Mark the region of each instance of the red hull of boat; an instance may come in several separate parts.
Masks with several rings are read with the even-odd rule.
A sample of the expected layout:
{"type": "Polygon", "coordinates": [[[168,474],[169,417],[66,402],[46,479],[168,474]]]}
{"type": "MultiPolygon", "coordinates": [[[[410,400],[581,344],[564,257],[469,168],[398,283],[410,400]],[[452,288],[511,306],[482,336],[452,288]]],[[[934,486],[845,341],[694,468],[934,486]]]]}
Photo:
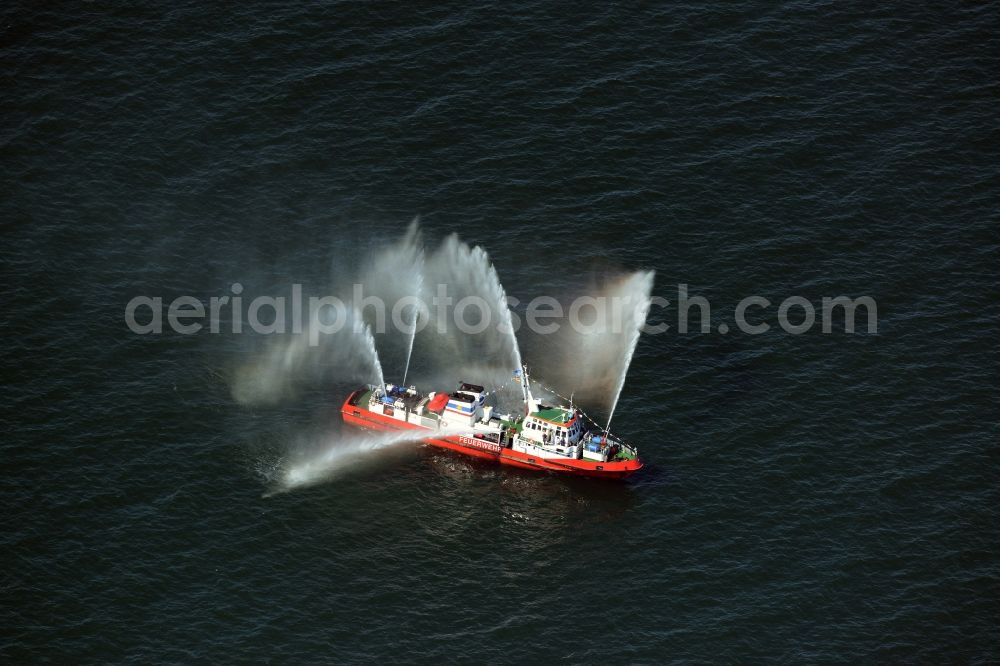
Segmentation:
{"type": "MultiPolygon", "coordinates": [[[[528,455],[508,448],[501,448],[499,444],[466,436],[449,436],[445,437],[421,437],[422,441],[430,445],[475,457],[497,461],[501,464],[527,469],[540,470],[561,474],[609,479],[624,479],[642,468],[643,464],[638,460],[629,460],[617,462],[602,462],[568,459],[546,459],[528,455]]],[[[364,406],[350,404],[358,392],[350,394],[342,406],[342,416],[345,423],[367,429],[385,431],[397,431],[412,430],[416,432],[427,432],[427,428],[372,412],[364,406]]]]}

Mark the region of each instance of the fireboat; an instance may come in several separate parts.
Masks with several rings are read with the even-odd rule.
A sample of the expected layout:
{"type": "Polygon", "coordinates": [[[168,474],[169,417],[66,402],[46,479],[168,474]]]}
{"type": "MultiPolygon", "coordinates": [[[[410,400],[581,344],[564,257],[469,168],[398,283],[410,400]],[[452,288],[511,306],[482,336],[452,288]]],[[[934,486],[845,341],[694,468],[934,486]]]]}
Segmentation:
{"type": "Polygon", "coordinates": [[[532,395],[527,369],[523,368],[513,373],[523,392],[524,414],[498,414],[483,386],[460,381],[455,391],[420,393],[415,386],[368,385],[353,391],[343,403],[341,411],[345,423],[369,430],[392,431],[414,430],[416,438],[433,446],[511,466],[560,474],[611,479],[624,479],[644,467],[635,449],[595,426],[587,427],[584,413],[572,405],[547,404],[532,395]]]}

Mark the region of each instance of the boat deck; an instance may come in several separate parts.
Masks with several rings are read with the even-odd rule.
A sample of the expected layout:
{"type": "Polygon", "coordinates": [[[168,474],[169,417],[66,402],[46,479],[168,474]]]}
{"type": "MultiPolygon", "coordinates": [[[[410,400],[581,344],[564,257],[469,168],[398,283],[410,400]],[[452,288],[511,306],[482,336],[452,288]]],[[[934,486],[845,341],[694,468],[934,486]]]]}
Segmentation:
{"type": "MultiPolygon", "coordinates": [[[[375,389],[371,387],[356,394],[350,404],[368,409],[370,400],[375,389]]],[[[502,430],[506,432],[512,429],[518,434],[522,432],[524,425],[524,419],[509,420],[503,419],[498,419],[501,425],[502,430]]],[[[638,460],[637,455],[628,448],[623,446],[615,456],[607,462],[624,462],[638,460]]],[[[553,409],[539,411],[536,415],[551,416],[553,421],[562,417],[564,410],[553,409]]],[[[440,414],[425,410],[422,417],[438,422],[441,418],[440,414]]],[[[418,399],[422,399],[426,396],[421,395],[418,399]]],[[[408,409],[412,407],[408,403],[408,409]]],[[[509,440],[507,446],[509,447],[509,440]]]]}

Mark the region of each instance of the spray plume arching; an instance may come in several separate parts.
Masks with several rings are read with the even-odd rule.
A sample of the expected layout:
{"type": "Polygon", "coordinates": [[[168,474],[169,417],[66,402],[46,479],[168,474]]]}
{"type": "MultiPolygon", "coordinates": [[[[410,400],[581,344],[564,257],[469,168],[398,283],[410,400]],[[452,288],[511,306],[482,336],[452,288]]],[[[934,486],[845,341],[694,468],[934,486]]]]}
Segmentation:
{"type": "Polygon", "coordinates": [[[624,386],[628,371],[636,349],[642,328],[645,324],[651,303],[651,294],[653,286],[654,276],[653,271],[638,272],[623,282],[623,293],[628,294],[626,319],[624,331],[627,336],[624,348],[625,352],[621,365],[619,376],[605,429],[608,431],[624,386]]]}
{"type": "MultiPolygon", "coordinates": [[[[446,295],[454,306],[468,297],[475,297],[479,303],[485,303],[490,324],[479,334],[464,333],[447,320],[443,329],[435,323],[423,326],[419,336],[429,338],[428,343],[421,345],[421,355],[426,355],[432,369],[445,368],[459,373],[488,359],[507,374],[521,365],[521,355],[514,332],[506,295],[495,269],[484,249],[461,241],[456,234],[449,235],[429,253],[425,250],[418,220],[414,220],[400,240],[373,254],[358,279],[366,295],[376,297],[391,305],[405,298],[417,298],[426,305],[430,303],[440,285],[447,287],[446,295]]],[[[376,338],[383,357],[398,358],[404,377],[409,379],[417,337],[416,306],[403,310],[404,324],[401,331],[392,326],[376,338]]],[[[374,312],[366,308],[363,313],[371,324],[374,312]]]]}
{"type": "MultiPolygon", "coordinates": [[[[361,284],[366,294],[391,304],[408,295],[428,303],[430,285],[448,285],[453,304],[475,296],[488,308],[489,325],[479,334],[464,333],[453,325],[399,331],[389,325],[384,333],[374,333],[361,303],[355,303],[342,283],[340,297],[348,305],[345,324],[336,334],[309,335],[313,330],[331,323],[315,317],[304,334],[268,340],[259,356],[236,371],[232,388],[234,397],[243,404],[272,403],[294,397],[296,385],[304,379],[375,382],[384,386],[381,352],[388,352],[392,367],[401,367],[408,380],[414,356],[427,363],[423,373],[433,373],[437,385],[452,383],[464,373],[486,385],[492,383],[501,409],[521,404],[520,383],[511,380],[512,369],[525,367],[504,289],[485,249],[469,246],[452,233],[431,252],[425,252],[417,220],[397,242],[371,255],[350,285],[361,284]],[[415,353],[417,335],[428,338],[415,353]]],[[[575,397],[578,405],[585,406],[589,397],[607,407],[609,429],[650,304],[653,276],[650,270],[616,277],[585,295],[617,298],[624,306],[620,328],[579,332],[566,325],[550,339],[551,349],[534,362],[539,374],[575,397]]],[[[363,454],[423,438],[407,431],[346,439],[311,459],[287,468],[282,479],[286,489],[320,481],[363,454]]]]}
{"type": "Polygon", "coordinates": [[[231,379],[231,394],[237,402],[244,405],[276,404],[293,398],[301,384],[336,379],[344,381],[371,381],[384,385],[384,377],[373,334],[356,309],[346,309],[343,314],[347,319],[336,333],[315,336],[316,344],[310,342],[313,327],[332,324],[332,314],[324,310],[316,314],[302,334],[289,335],[266,340],[262,349],[249,361],[236,368],[231,379]]]}
{"type": "MultiPolygon", "coordinates": [[[[242,404],[276,403],[292,398],[302,381],[369,381],[384,385],[382,366],[386,356],[409,382],[417,359],[417,374],[468,374],[473,369],[492,377],[497,387],[505,387],[503,378],[524,363],[503,286],[484,248],[470,246],[453,234],[445,238],[431,253],[425,251],[418,221],[414,220],[399,240],[371,254],[355,275],[366,296],[375,296],[388,303],[409,296],[428,302],[430,285],[447,284],[454,304],[469,296],[478,296],[488,307],[491,324],[480,334],[465,334],[451,324],[440,330],[434,322],[417,333],[416,326],[400,331],[389,325],[384,333],[373,333],[365,313],[349,307],[347,324],[335,335],[319,335],[319,345],[309,345],[309,333],[268,339],[259,354],[236,371],[232,388],[234,398],[242,404]]],[[[615,276],[581,290],[585,296],[619,298],[623,311],[621,327],[607,331],[578,331],[564,324],[556,334],[533,337],[529,330],[521,329],[532,348],[532,370],[588,408],[613,416],[648,307],[653,278],[652,271],[615,276]]],[[[517,410],[520,400],[519,389],[500,393],[503,409],[517,410]]],[[[351,305],[351,289],[341,284],[340,296],[351,305]]]]}
{"type": "MultiPolygon", "coordinates": [[[[372,253],[358,273],[354,283],[361,286],[365,299],[375,298],[385,305],[385,320],[375,337],[382,359],[391,367],[402,368],[403,383],[408,377],[418,330],[417,320],[420,310],[415,301],[427,303],[428,295],[424,293],[426,253],[418,218],[415,218],[397,241],[372,253]],[[391,309],[400,303],[412,303],[398,313],[399,321],[392,320],[391,309]]],[[[373,326],[377,321],[377,311],[366,306],[362,313],[368,323],[373,326]]]]}
{"type": "Polygon", "coordinates": [[[474,434],[470,428],[444,428],[432,433],[423,433],[411,431],[376,432],[356,432],[327,442],[323,450],[304,460],[297,461],[286,466],[280,477],[278,490],[290,490],[326,481],[358,465],[374,453],[404,444],[418,444],[429,436],[437,437],[448,437],[474,434]]]}
{"type": "MultiPolygon", "coordinates": [[[[432,326],[425,329],[437,336],[435,348],[439,354],[461,364],[477,364],[488,358],[493,365],[510,372],[522,366],[522,358],[505,292],[495,268],[485,250],[480,246],[471,247],[453,234],[444,239],[439,247],[428,257],[425,272],[425,283],[431,285],[446,284],[456,305],[467,297],[479,297],[488,307],[489,325],[479,334],[464,334],[451,327],[443,332],[432,326]]],[[[474,324],[478,323],[471,316],[466,322],[474,324]]]]}
{"type": "Polygon", "coordinates": [[[386,346],[393,352],[391,341],[381,334],[378,345],[374,333],[353,299],[353,283],[364,285],[366,294],[378,297],[390,303],[412,293],[414,276],[419,275],[424,254],[418,220],[414,220],[399,241],[374,253],[363,268],[339,285],[331,285],[331,292],[348,305],[345,315],[347,319],[336,333],[324,333],[322,326],[332,325],[335,316],[328,308],[313,313],[302,334],[290,334],[264,341],[252,359],[236,368],[231,379],[231,394],[238,403],[246,405],[275,404],[294,399],[302,383],[329,381],[385,383],[379,349],[386,346]]]}
{"type": "Polygon", "coordinates": [[[564,313],[568,314],[577,298],[584,297],[598,303],[603,302],[605,309],[601,320],[596,317],[594,307],[582,307],[579,313],[580,327],[564,320],[557,331],[546,335],[534,334],[528,329],[522,329],[534,377],[557,389],[562,396],[572,396],[574,403],[594,415],[613,416],[622,393],[631,361],[648,313],[655,274],[651,271],[617,273],[593,277],[592,283],[577,288],[559,298],[564,313]]]}
{"type": "Polygon", "coordinates": [[[471,247],[454,235],[448,236],[429,256],[424,248],[418,221],[414,220],[398,241],[370,255],[353,277],[344,276],[351,284],[333,285],[332,292],[354,308],[348,308],[349,321],[335,334],[310,335],[320,322],[311,321],[305,334],[271,338],[251,361],[236,369],[231,387],[234,398],[242,404],[277,403],[294,397],[296,386],[304,380],[336,379],[342,381],[366,380],[384,384],[382,361],[384,355],[410,379],[418,335],[431,338],[418,355],[433,370],[447,369],[459,373],[488,359],[489,365],[508,373],[521,366],[521,356],[505,294],[497,273],[482,247],[471,247]],[[426,303],[430,295],[425,292],[428,285],[446,285],[454,304],[469,296],[479,297],[487,306],[490,325],[479,335],[463,333],[454,326],[427,326],[419,335],[414,326],[408,331],[397,331],[395,326],[387,325],[384,333],[372,333],[371,325],[377,313],[353,299],[355,283],[363,288],[363,295],[392,305],[405,297],[416,297],[426,303]]]}
{"type": "Polygon", "coordinates": [[[369,360],[372,366],[379,384],[384,389],[385,382],[384,375],[375,342],[370,325],[363,323],[360,313],[356,313],[352,321],[353,331],[353,337],[360,339],[364,341],[364,349],[369,353],[369,360]]]}
{"type": "MultiPolygon", "coordinates": [[[[409,333],[409,341],[403,375],[403,385],[406,385],[406,381],[409,371],[416,336],[418,328],[418,320],[420,312],[417,305],[413,305],[411,309],[411,318],[410,323],[411,329],[409,333]]],[[[421,269],[417,276],[415,293],[415,297],[420,298],[423,294],[423,282],[422,261],[421,264],[421,269]]]]}

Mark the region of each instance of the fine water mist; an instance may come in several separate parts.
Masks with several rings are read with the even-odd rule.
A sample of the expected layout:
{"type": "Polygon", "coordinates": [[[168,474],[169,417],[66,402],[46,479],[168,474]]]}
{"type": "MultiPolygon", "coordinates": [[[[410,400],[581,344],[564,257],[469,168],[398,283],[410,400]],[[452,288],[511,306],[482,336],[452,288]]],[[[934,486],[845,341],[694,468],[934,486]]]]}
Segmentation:
{"type": "MultiPolygon", "coordinates": [[[[290,490],[330,480],[340,474],[363,465],[370,461],[372,454],[405,444],[416,445],[430,433],[410,431],[383,432],[360,431],[359,429],[325,441],[320,451],[309,456],[287,463],[278,478],[278,486],[275,491],[290,490]]],[[[453,436],[472,433],[469,428],[451,428],[435,431],[436,436],[453,436]]]]}
{"type": "MultiPolygon", "coordinates": [[[[231,392],[236,401],[244,405],[275,404],[295,398],[304,385],[386,384],[384,365],[392,376],[416,383],[423,391],[448,390],[461,380],[483,384],[492,395],[499,412],[521,413],[523,396],[513,371],[523,366],[523,360],[505,290],[485,249],[467,244],[453,234],[427,252],[417,219],[392,243],[350,256],[356,267],[345,272],[348,256],[332,263],[341,273],[327,293],[343,301],[344,307],[327,307],[312,313],[303,333],[259,338],[250,359],[232,372],[231,392]],[[432,317],[429,307],[435,297],[445,297],[449,306],[445,318],[432,317]]],[[[610,426],[650,304],[654,273],[648,271],[607,277],[575,294],[605,305],[603,321],[595,307],[591,321],[581,327],[564,320],[557,333],[532,337],[532,374],[535,379],[569,396],[581,407],[605,412],[610,426]]],[[[324,479],[350,461],[399,443],[422,439],[419,434],[409,433],[353,434],[326,445],[321,453],[286,469],[282,486],[290,488],[324,479]]]]}
{"type": "Polygon", "coordinates": [[[234,400],[243,405],[274,404],[293,398],[302,384],[321,382],[332,380],[384,384],[383,371],[371,329],[362,319],[357,309],[345,309],[341,314],[325,309],[319,311],[302,334],[273,337],[263,340],[252,358],[235,369],[231,378],[230,387],[234,400]],[[333,326],[338,315],[346,318],[337,332],[317,334],[317,328],[333,326]]]}
{"type": "MultiPolygon", "coordinates": [[[[409,369],[415,340],[418,328],[418,322],[420,314],[420,309],[416,303],[411,308],[411,317],[410,324],[409,341],[403,375],[402,383],[405,387],[409,369]]],[[[422,295],[423,281],[422,269],[417,275],[415,286],[414,295],[418,297],[422,295]]]]}
{"type": "Polygon", "coordinates": [[[427,301],[427,296],[423,293],[425,254],[419,220],[415,218],[397,240],[375,250],[362,260],[362,264],[350,285],[333,285],[335,290],[349,296],[361,311],[363,318],[374,330],[375,341],[382,359],[389,371],[390,379],[407,374],[418,327],[416,322],[421,310],[415,303],[427,301]],[[379,310],[378,303],[384,304],[384,312],[379,310]]]}
{"type": "MultiPolygon", "coordinates": [[[[297,397],[300,384],[323,381],[360,382],[384,385],[385,381],[380,352],[396,356],[394,343],[400,336],[390,320],[378,321],[366,305],[367,299],[379,299],[391,305],[404,297],[419,297],[420,293],[413,288],[422,281],[423,252],[418,221],[414,220],[397,242],[378,250],[367,259],[356,273],[343,275],[327,289],[327,294],[336,296],[347,305],[346,312],[340,313],[330,307],[312,313],[304,333],[272,336],[261,342],[250,360],[237,367],[232,376],[231,391],[235,400],[244,405],[281,403],[297,397]],[[347,318],[336,332],[328,333],[338,315],[347,318]],[[385,332],[380,334],[373,332],[373,325],[385,332]],[[362,291],[357,295],[355,285],[359,285],[362,291]]],[[[413,350],[411,335],[408,354],[413,350]]],[[[339,256],[333,265],[342,264],[339,256]]]]}
{"type": "Polygon", "coordinates": [[[652,270],[632,273],[602,276],[589,285],[559,299],[567,315],[575,299],[582,298],[590,304],[579,309],[579,326],[573,326],[570,321],[563,320],[558,330],[545,335],[526,332],[530,346],[530,368],[534,379],[566,396],[573,396],[575,402],[588,410],[594,410],[607,415],[609,424],[622,393],[629,367],[649,309],[654,277],[652,270]]]}
{"type": "Polygon", "coordinates": [[[387,362],[391,376],[409,380],[417,356],[424,374],[450,372],[454,382],[471,367],[485,368],[487,375],[507,377],[523,363],[504,289],[485,249],[470,246],[452,234],[428,255],[425,251],[417,219],[397,241],[370,253],[353,275],[343,275],[327,291],[347,303],[346,321],[335,334],[322,333],[338,316],[327,308],[314,315],[304,334],[273,336],[261,341],[249,360],[233,371],[231,392],[240,404],[274,404],[294,398],[301,383],[325,381],[385,383],[383,367],[387,362]],[[430,321],[427,306],[442,288],[452,307],[442,321],[430,321]],[[475,303],[463,311],[462,320],[476,332],[462,331],[452,318],[465,300],[475,303]]]}
{"type": "Polygon", "coordinates": [[[623,389],[636,347],[650,307],[654,275],[652,271],[637,272],[619,284],[618,293],[624,297],[625,303],[622,332],[623,354],[619,366],[619,375],[605,430],[609,430],[612,419],[623,389]]]}
{"type": "Polygon", "coordinates": [[[367,353],[379,386],[384,389],[385,383],[384,374],[370,326],[362,323],[360,314],[355,311],[356,315],[352,322],[352,337],[360,337],[364,342],[364,349],[367,353]]]}
{"type": "MultiPolygon", "coordinates": [[[[426,285],[449,285],[449,295],[457,306],[463,299],[473,298],[486,305],[485,317],[490,322],[478,333],[461,332],[451,321],[443,330],[434,322],[420,334],[434,338],[425,346],[428,354],[438,366],[449,367],[459,371],[471,366],[485,365],[509,376],[522,365],[522,358],[506,296],[495,268],[485,250],[479,246],[471,247],[452,233],[428,258],[425,271],[426,285]]],[[[479,318],[476,308],[469,308],[463,319],[469,326],[476,327],[485,322],[479,318]]]]}

